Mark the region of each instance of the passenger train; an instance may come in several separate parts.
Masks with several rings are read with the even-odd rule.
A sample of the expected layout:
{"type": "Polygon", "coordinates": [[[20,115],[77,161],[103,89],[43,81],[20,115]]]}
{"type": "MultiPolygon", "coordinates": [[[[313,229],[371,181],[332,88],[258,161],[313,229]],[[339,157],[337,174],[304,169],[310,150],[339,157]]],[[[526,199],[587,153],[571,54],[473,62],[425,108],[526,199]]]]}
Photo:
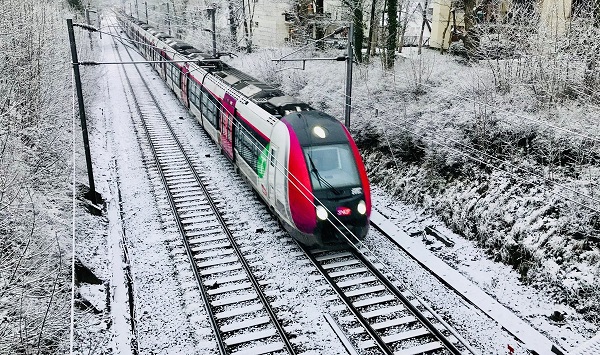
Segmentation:
{"type": "Polygon", "coordinates": [[[325,248],[338,248],[348,240],[363,239],[368,232],[371,209],[370,185],[360,154],[348,130],[335,118],[283,93],[274,87],[259,81],[215,58],[202,53],[197,49],[129,16],[118,14],[120,25],[146,59],[153,62],[152,66],[175,94],[197,119],[206,132],[261,197],[291,236],[304,245],[325,248]]]}

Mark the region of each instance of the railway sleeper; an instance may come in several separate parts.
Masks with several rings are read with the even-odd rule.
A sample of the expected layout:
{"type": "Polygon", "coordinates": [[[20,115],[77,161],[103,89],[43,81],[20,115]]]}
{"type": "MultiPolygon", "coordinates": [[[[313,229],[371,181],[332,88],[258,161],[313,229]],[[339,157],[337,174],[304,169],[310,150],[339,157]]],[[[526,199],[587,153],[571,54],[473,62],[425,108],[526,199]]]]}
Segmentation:
{"type": "Polygon", "coordinates": [[[268,354],[284,350],[285,346],[282,342],[272,342],[274,343],[263,344],[252,347],[246,348],[236,352],[232,352],[232,355],[257,355],[268,354]]]}
{"type": "Polygon", "coordinates": [[[272,337],[277,336],[277,331],[273,328],[268,328],[268,329],[257,331],[253,331],[244,333],[230,337],[227,339],[225,339],[225,344],[228,346],[232,346],[256,341],[272,337]]]}
{"type": "Polygon", "coordinates": [[[220,326],[219,330],[223,333],[231,332],[240,330],[259,326],[267,324],[271,322],[270,318],[266,316],[259,316],[253,318],[242,320],[244,321],[234,321],[229,324],[220,326]]]}
{"type": "Polygon", "coordinates": [[[229,247],[230,248],[221,248],[216,250],[199,253],[194,256],[196,260],[201,259],[207,259],[218,258],[227,255],[232,255],[236,252],[233,250],[229,247]]]}

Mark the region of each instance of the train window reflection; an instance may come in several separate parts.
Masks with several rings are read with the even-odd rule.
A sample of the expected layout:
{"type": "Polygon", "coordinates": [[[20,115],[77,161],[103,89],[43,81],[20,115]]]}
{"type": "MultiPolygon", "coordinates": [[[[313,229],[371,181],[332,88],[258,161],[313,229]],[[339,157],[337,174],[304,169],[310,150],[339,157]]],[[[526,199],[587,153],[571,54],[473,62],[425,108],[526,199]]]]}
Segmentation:
{"type": "Polygon", "coordinates": [[[334,144],[336,145],[314,146],[304,148],[304,152],[313,187],[316,190],[334,187],[334,188],[360,185],[359,177],[356,165],[352,152],[348,144],[334,144]]]}

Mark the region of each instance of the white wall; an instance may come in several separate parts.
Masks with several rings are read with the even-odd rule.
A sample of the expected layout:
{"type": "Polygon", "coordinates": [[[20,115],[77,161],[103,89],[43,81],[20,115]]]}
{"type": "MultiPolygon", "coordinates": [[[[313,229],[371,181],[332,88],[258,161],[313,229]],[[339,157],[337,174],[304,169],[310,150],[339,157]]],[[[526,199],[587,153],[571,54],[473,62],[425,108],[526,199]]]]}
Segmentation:
{"type": "MultiPolygon", "coordinates": [[[[275,47],[283,45],[289,36],[289,30],[288,25],[285,21],[284,13],[290,11],[290,5],[286,2],[278,2],[270,0],[259,0],[254,3],[254,16],[252,20],[253,40],[253,44],[259,47],[275,47]]],[[[243,27],[241,27],[241,34],[243,34],[243,27]]]]}

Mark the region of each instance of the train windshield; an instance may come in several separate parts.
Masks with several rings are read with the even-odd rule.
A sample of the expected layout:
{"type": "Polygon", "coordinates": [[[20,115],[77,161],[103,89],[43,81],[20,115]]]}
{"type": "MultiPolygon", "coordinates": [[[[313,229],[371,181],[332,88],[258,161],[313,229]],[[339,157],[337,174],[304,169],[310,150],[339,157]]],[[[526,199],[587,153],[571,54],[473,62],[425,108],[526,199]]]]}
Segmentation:
{"type": "Polygon", "coordinates": [[[335,193],[337,188],[360,185],[360,181],[355,161],[351,150],[348,144],[334,144],[336,145],[313,146],[304,148],[304,152],[307,164],[310,172],[312,184],[315,190],[330,189],[335,193]]]}

